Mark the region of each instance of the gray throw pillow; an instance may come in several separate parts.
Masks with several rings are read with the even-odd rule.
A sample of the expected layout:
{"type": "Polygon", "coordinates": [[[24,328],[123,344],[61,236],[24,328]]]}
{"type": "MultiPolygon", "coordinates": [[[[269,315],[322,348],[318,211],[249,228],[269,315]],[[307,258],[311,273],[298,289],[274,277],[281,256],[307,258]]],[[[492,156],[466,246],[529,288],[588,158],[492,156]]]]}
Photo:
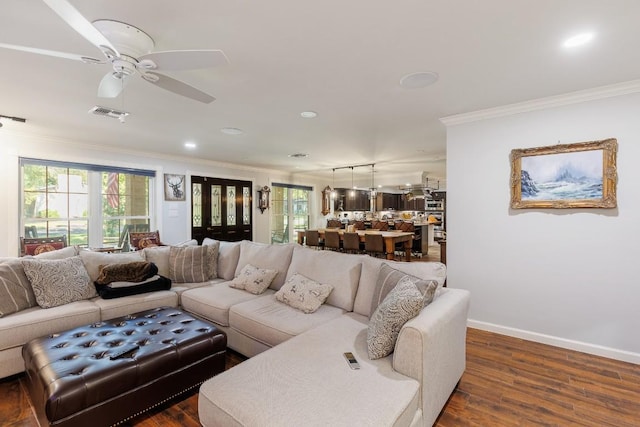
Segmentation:
{"type": "Polygon", "coordinates": [[[20,260],[15,259],[0,264],[0,317],[26,309],[38,305],[29,280],[25,274],[22,264],[20,260]]]}
{"type": "Polygon", "coordinates": [[[79,256],[58,260],[49,260],[27,259],[21,260],[26,275],[31,283],[37,304],[44,308],[48,308],[62,305],[76,301],[84,300],[97,296],[95,288],[91,283],[89,275],[82,261],[79,256]]]}
{"type": "Polygon", "coordinates": [[[397,338],[401,329],[406,322],[418,315],[423,308],[423,301],[424,295],[408,277],[404,277],[398,283],[388,294],[372,315],[369,323],[367,335],[367,345],[368,355],[371,360],[382,358],[392,353],[394,349],[397,338]]]}
{"type": "Polygon", "coordinates": [[[374,292],[370,312],[370,319],[378,306],[385,298],[394,287],[398,284],[400,280],[406,277],[415,284],[418,289],[424,294],[424,307],[433,301],[437,287],[437,281],[420,279],[420,278],[403,272],[393,268],[384,262],[380,267],[374,292]]]}
{"type": "Polygon", "coordinates": [[[216,278],[218,247],[217,245],[208,245],[206,246],[199,246],[171,247],[169,255],[169,278],[176,283],[198,283],[207,281],[216,278]]]}

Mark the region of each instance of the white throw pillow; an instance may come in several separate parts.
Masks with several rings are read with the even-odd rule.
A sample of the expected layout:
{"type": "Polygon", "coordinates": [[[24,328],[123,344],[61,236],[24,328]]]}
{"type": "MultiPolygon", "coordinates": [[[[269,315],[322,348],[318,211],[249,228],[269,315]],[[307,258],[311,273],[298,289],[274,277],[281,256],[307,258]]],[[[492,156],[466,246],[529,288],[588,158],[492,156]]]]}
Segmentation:
{"type": "MultiPolygon", "coordinates": [[[[369,322],[367,337],[367,343],[368,355],[371,360],[382,358],[392,353],[400,331],[406,322],[418,315],[424,306],[424,293],[416,285],[408,275],[399,280],[397,284],[386,296],[382,302],[375,310],[369,322]]],[[[438,285],[434,280],[429,286],[434,293],[438,285]]]]}
{"type": "Polygon", "coordinates": [[[253,294],[262,294],[269,286],[278,273],[277,270],[262,269],[249,264],[247,264],[233,280],[228,285],[233,288],[245,290],[253,294]]]}
{"type": "Polygon", "coordinates": [[[276,292],[275,296],[277,300],[302,311],[307,314],[315,312],[326,300],[333,289],[333,286],[319,283],[300,274],[296,273],[288,279],[280,289],[276,292]]]}
{"type": "Polygon", "coordinates": [[[21,260],[26,275],[30,281],[37,302],[43,309],[62,305],[76,301],[84,300],[97,296],[97,292],[92,284],[88,273],[80,257],[78,256],[59,260],[47,260],[27,259],[21,260]]]}

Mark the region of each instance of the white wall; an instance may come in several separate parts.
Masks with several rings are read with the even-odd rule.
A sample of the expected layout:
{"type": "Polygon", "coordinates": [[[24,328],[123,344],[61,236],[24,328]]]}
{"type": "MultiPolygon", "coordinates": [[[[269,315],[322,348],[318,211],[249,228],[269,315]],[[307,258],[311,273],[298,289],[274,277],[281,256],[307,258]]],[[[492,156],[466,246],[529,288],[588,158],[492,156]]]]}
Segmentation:
{"type": "MultiPolygon", "coordinates": [[[[155,193],[157,224],[163,242],[170,244],[177,243],[189,239],[191,234],[190,221],[190,195],[187,190],[187,200],[183,202],[164,202],[162,183],[164,173],[217,177],[252,181],[254,189],[254,198],[257,189],[265,185],[271,186],[272,182],[292,183],[320,188],[318,184],[292,177],[286,173],[237,165],[230,165],[187,158],[179,158],[132,151],[126,152],[88,146],[78,143],[57,141],[24,133],[10,133],[3,130],[0,134],[0,199],[0,256],[14,256],[18,254],[19,231],[19,157],[28,157],[46,159],[155,170],[157,174],[157,187],[155,193]]],[[[254,202],[253,221],[253,240],[261,242],[270,242],[270,217],[268,209],[262,215],[254,202]]],[[[312,213],[319,212],[319,196],[312,201],[312,213]]],[[[313,225],[317,219],[314,214],[311,219],[313,225]]]]}
{"type": "Polygon", "coordinates": [[[448,286],[469,289],[472,294],[470,326],[638,363],[640,359],[640,264],[639,252],[640,224],[640,93],[618,96],[459,124],[448,124],[447,135],[447,244],[448,286]],[[510,172],[509,152],[513,149],[606,139],[610,137],[618,139],[618,209],[510,210],[510,172]]]}

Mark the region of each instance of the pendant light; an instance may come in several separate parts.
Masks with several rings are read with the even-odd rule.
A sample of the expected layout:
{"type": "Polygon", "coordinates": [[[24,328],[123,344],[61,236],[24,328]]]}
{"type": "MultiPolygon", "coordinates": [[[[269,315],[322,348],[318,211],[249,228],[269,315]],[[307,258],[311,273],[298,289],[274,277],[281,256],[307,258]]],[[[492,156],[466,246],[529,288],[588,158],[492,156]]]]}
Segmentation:
{"type": "Polygon", "coordinates": [[[375,198],[377,194],[376,188],[374,182],[375,164],[371,164],[371,183],[370,194],[372,198],[375,198]]]}
{"type": "Polygon", "coordinates": [[[331,200],[336,198],[335,181],[335,168],[333,168],[332,171],[333,175],[332,180],[332,187],[330,193],[331,200]]]}
{"type": "Polygon", "coordinates": [[[354,168],[355,167],[351,166],[352,176],[352,188],[350,192],[350,197],[354,198],[355,197],[355,193],[354,176],[354,168]]]}

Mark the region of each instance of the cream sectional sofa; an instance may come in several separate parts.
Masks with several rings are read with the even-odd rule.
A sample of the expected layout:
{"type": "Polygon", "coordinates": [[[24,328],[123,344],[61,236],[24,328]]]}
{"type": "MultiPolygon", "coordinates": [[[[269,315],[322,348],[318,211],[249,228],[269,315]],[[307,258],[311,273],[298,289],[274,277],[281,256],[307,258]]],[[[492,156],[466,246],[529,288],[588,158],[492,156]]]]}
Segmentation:
{"type": "Polygon", "coordinates": [[[245,362],[205,382],[199,391],[199,417],[203,426],[286,426],[290,425],[345,426],[403,426],[432,425],[461,377],[465,367],[465,343],[469,293],[463,290],[440,288],[434,301],[403,326],[392,354],[381,359],[368,360],[366,337],[380,265],[386,264],[407,274],[444,283],[446,272],[444,264],[418,262],[412,263],[388,261],[365,256],[313,250],[296,245],[266,245],[243,241],[238,254],[234,245],[220,248],[219,268],[238,273],[246,264],[278,270],[279,274],[263,294],[255,295],[230,287],[223,281],[232,278],[231,274],[210,285],[182,292],[181,303],[184,309],[213,322],[227,333],[229,347],[251,358],[245,362]],[[335,287],[324,304],[313,314],[306,314],[276,300],[275,292],[296,273],[335,287]],[[343,356],[343,352],[353,352],[362,368],[351,371],[343,356]]]}
{"type": "MultiPolygon", "coordinates": [[[[469,294],[463,290],[440,288],[434,301],[403,326],[392,354],[378,360],[368,360],[366,338],[378,272],[383,263],[411,275],[444,283],[446,271],[441,263],[404,263],[382,260],[360,255],[349,255],[309,249],[294,244],[268,245],[245,241],[232,243],[205,241],[218,247],[217,278],[204,282],[174,284],[170,290],[106,300],[98,297],[46,309],[34,307],[0,318],[0,378],[24,371],[20,348],[32,338],[90,323],[160,306],[181,306],[184,310],[211,321],[227,333],[229,347],[252,358],[202,384],[199,397],[199,416],[203,426],[366,425],[432,425],[461,377],[465,367],[465,341],[469,294]],[[306,314],[276,300],[275,293],[295,273],[334,287],[325,304],[312,314],[306,314]],[[258,296],[227,285],[247,264],[279,271],[268,289],[258,296]],[[342,356],[347,351],[353,352],[362,367],[352,371],[342,356]]],[[[144,259],[157,263],[159,274],[168,275],[168,246],[133,253],[107,254],[85,251],[79,253],[92,280],[96,278],[98,265],[144,259]]]]}

